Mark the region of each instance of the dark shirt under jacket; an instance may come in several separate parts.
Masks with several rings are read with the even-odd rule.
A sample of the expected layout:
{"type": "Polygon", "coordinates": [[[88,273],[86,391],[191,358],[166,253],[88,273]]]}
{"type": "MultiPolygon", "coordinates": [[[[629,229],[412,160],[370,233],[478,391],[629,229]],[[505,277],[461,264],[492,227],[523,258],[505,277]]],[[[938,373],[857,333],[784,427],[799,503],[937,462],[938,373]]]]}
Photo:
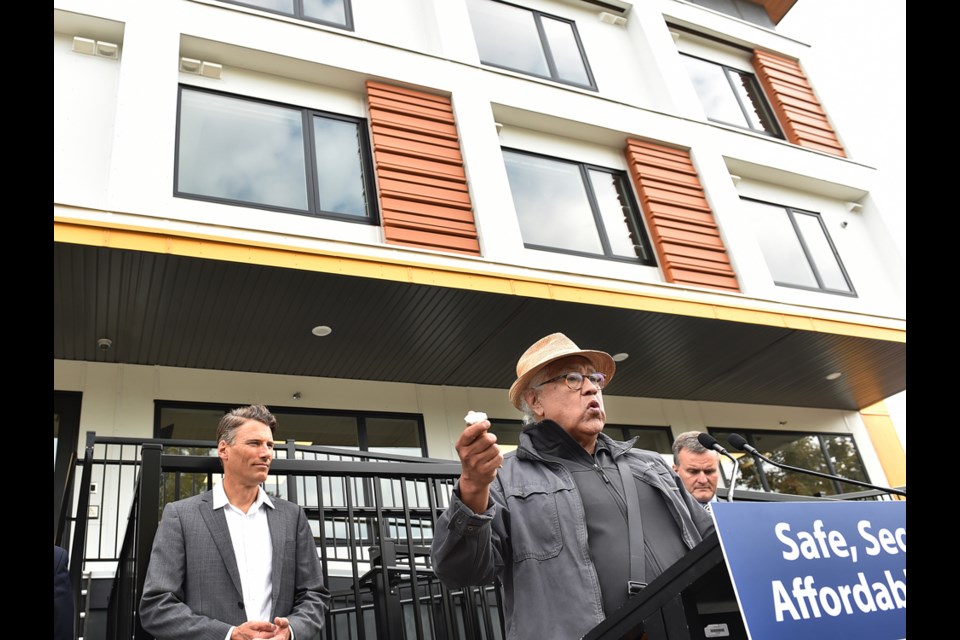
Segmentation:
{"type": "MultiPolygon", "coordinates": [[[[627,513],[622,482],[617,465],[607,447],[599,439],[593,457],[556,423],[548,420],[532,426],[527,430],[536,449],[546,460],[563,465],[573,477],[583,505],[588,537],[588,547],[597,572],[603,598],[604,610],[607,616],[622,606],[628,599],[626,584],[630,578],[627,513]]],[[[643,582],[650,582],[688,551],[679,534],[679,528],[658,491],[638,479],[635,483],[640,504],[641,523],[634,524],[643,528],[645,553],[645,576],[643,582]]]]}
{"type": "Polygon", "coordinates": [[[608,615],[621,606],[626,600],[630,568],[626,508],[621,480],[616,464],[608,450],[599,442],[593,457],[565,431],[552,421],[544,421],[528,429],[533,444],[544,459],[561,464],[572,474],[583,505],[588,537],[589,551],[597,572],[603,598],[604,611],[608,615]]]}

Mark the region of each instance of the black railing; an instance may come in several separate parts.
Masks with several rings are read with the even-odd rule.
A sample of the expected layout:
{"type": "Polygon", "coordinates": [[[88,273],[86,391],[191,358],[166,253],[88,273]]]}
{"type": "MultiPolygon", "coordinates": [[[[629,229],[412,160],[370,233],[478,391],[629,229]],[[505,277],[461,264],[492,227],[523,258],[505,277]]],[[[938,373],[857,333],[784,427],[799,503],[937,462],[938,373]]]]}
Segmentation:
{"type": "MultiPolygon", "coordinates": [[[[378,456],[320,447],[297,447],[290,443],[277,451],[265,489],[272,495],[292,500],[303,506],[313,529],[326,583],[332,594],[331,604],[321,637],[325,640],[377,639],[462,640],[498,640],[504,638],[501,593],[494,585],[450,591],[433,574],[429,552],[436,520],[448,504],[453,482],[460,474],[459,463],[392,456],[378,456]]],[[[164,455],[168,447],[147,441],[139,449],[139,469],[119,552],[114,560],[116,568],[107,613],[107,638],[150,639],[140,626],[136,613],[154,537],[164,503],[207,490],[220,475],[220,460],[210,455],[164,455]]],[[[193,452],[205,450],[210,443],[188,443],[193,452]]],[[[102,546],[90,544],[94,551],[102,546]]]]}

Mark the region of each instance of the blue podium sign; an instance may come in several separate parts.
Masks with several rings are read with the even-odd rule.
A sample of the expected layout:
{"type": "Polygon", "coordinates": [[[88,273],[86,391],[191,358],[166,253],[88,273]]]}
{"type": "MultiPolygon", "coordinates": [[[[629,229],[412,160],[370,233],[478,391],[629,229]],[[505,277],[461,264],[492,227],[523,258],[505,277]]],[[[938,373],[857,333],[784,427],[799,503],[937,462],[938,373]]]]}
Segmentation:
{"type": "Polygon", "coordinates": [[[870,502],[712,503],[712,507],[721,546],[750,640],[774,640],[845,639],[898,640],[906,638],[906,501],[870,502]]]}

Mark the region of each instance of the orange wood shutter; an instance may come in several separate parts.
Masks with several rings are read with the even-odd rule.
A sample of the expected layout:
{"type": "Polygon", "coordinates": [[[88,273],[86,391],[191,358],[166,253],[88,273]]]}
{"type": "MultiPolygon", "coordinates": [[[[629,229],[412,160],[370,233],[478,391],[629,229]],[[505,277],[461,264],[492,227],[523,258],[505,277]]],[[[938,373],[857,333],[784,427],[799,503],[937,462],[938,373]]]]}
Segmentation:
{"type": "Polygon", "coordinates": [[[766,52],[755,50],[753,62],[759,80],[790,142],[797,145],[844,157],[845,152],[836,135],[807,78],[798,62],[766,52]]]}
{"type": "Polygon", "coordinates": [[[688,152],[630,138],[624,150],[659,264],[668,282],[737,291],[739,286],[711,210],[688,152]]]}
{"type": "Polygon", "coordinates": [[[375,172],[379,190],[382,221],[386,242],[396,244],[476,255],[480,254],[478,238],[450,98],[369,81],[367,85],[375,172]]]}

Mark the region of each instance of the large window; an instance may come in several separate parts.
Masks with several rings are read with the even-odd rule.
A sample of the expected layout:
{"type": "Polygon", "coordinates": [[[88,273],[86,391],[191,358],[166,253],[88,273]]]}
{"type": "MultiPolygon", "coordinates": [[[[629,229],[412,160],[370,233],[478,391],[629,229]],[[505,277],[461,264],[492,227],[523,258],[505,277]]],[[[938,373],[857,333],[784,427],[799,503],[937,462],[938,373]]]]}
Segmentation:
{"type": "Polygon", "coordinates": [[[574,22],[493,0],[468,0],[468,7],[481,61],[485,64],[501,67],[560,82],[592,89],[596,88],[574,22]]]}
{"type": "Polygon", "coordinates": [[[352,17],[350,0],[222,0],[229,3],[252,7],[305,20],[352,30],[352,17]]]}
{"type": "MultiPolygon", "coordinates": [[[[765,456],[777,463],[864,482],[869,482],[859,453],[852,436],[846,435],[770,431],[738,431],[748,442],[765,456]]],[[[752,456],[745,454],[740,459],[740,476],[736,483],[736,488],[808,496],[819,496],[853,492],[863,490],[858,486],[782,469],[765,462],[758,465],[752,456]]],[[[709,433],[722,443],[726,443],[728,437],[733,431],[710,428],[709,433]]],[[[729,487],[729,477],[724,477],[724,484],[729,487]]]]}
{"type": "Polygon", "coordinates": [[[366,129],[361,120],[312,110],[280,105],[181,86],[180,95],[175,193],[179,196],[362,222],[376,223],[374,188],[366,129]]]}
{"type": "Polygon", "coordinates": [[[682,53],[682,58],[709,120],[739,127],[781,138],[783,137],[780,129],[754,74],[728,66],[688,55],[682,53]]]}
{"type": "Polygon", "coordinates": [[[638,213],[638,209],[626,176],[623,172],[511,150],[504,150],[505,163],[525,247],[640,262],[649,265],[654,265],[653,255],[638,213]]]}
{"type": "Polygon", "coordinates": [[[702,6],[752,23],[770,29],[775,29],[776,25],[769,16],[761,3],[750,0],[688,0],[694,4],[702,6]]]}
{"type": "MultiPolygon", "coordinates": [[[[277,419],[278,426],[275,438],[279,444],[293,438],[298,444],[336,447],[349,450],[422,457],[427,455],[422,419],[420,415],[269,407],[277,419]]],[[[158,402],[156,408],[155,429],[156,437],[175,440],[192,440],[215,441],[216,428],[221,416],[238,405],[219,405],[167,402],[158,402]]]]}
{"type": "Polygon", "coordinates": [[[855,295],[855,292],[819,214],[788,207],[756,201],[744,198],[743,203],[775,283],[780,286],[817,290],[836,294],[855,295]]]}

